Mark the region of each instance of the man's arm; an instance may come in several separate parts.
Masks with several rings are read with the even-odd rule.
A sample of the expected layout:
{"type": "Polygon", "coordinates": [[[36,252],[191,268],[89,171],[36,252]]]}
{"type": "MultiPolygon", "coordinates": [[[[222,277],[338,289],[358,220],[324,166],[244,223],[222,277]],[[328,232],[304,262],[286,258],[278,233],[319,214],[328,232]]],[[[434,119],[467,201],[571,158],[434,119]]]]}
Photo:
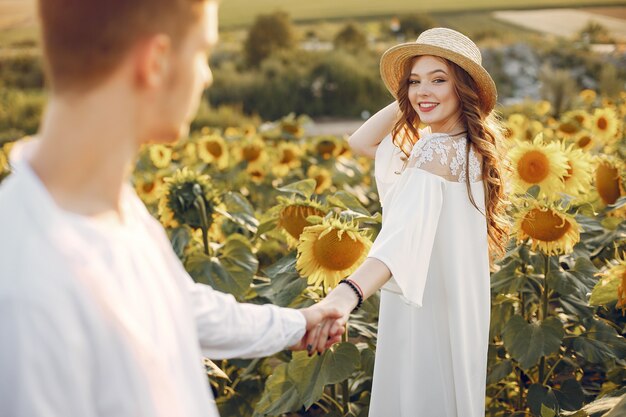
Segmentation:
{"type": "MultiPolygon", "coordinates": [[[[311,330],[325,319],[338,319],[343,316],[337,309],[324,305],[317,305],[301,310],[278,307],[270,304],[258,305],[237,302],[232,295],[219,292],[206,285],[190,282],[189,290],[192,300],[192,305],[201,347],[205,355],[212,359],[247,358],[268,356],[290,347],[294,349],[303,349],[307,346],[303,341],[306,332],[311,330]]],[[[329,345],[339,340],[344,327],[338,321],[329,332],[329,345]]]]}

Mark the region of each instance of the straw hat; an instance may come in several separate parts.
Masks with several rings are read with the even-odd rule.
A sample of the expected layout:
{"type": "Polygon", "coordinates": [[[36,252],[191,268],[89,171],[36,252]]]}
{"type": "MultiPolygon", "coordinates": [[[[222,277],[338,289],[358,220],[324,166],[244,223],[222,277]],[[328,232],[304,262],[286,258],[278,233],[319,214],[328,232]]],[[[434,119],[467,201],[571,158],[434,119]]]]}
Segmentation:
{"type": "Polygon", "coordinates": [[[396,97],[398,85],[403,76],[404,65],[406,61],[420,55],[431,55],[448,59],[463,68],[476,82],[483,111],[487,114],[495,107],[497,96],[496,86],[492,78],[482,66],[482,57],[479,49],[468,37],[454,30],[446,28],[432,28],[421,33],[415,42],[404,43],[388,49],[381,58],[380,69],[383,81],[390,92],[396,97]]]}

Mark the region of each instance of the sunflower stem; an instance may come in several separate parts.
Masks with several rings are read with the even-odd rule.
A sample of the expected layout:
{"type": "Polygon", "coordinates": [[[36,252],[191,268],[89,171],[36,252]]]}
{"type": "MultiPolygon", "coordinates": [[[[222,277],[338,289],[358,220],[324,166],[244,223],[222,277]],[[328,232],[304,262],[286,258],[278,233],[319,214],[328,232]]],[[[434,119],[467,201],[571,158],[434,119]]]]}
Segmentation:
{"type": "Polygon", "coordinates": [[[210,256],[208,236],[209,223],[204,199],[201,195],[197,195],[194,201],[194,204],[200,215],[201,227],[204,249],[204,253],[209,256],[210,256]]]}
{"type": "MultiPolygon", "coordinates": [[[[546,320],[548,313],[549,295],[548,278],[550,271],[550,259],[551,259],[549,255],[545,255],[544,281],[542,296],[541,315],[540,319],[543,321],[546,320]]],[[[539,372],[538,381],[540,382],[544,381],[545,369],[545,356],[542,356],[540,361],[539,368],[539,372]]]]}

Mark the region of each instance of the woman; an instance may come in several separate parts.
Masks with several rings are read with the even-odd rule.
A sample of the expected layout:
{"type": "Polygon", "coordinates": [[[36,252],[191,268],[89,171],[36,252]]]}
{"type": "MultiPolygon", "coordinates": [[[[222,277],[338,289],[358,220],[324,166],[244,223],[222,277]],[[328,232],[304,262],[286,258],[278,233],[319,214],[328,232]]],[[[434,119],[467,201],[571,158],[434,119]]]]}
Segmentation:
{"type": "MultiPolygon", "coordinates": [[[[470,39],[451,29],[435,28],[423,32],[415,42],[398,45],[386,51],[381,60],[381,75],[387,87],[397,100],[377,113],[351,136],[350,145],[356,153],[375,158],[375,174],[383,212],[383,224],[365,262],[322,301],[340,309],[346,316],[367,297],[382,287],[378,339],[369,417],[476,417],[484,415],[484,404],[490,311],[490,266],[495,258],[503,253],[508,236],[504,214],[504,198],[499,148],[500,128],[492,112],[496,102],[496,85],[481,64],[481,53],[470,39]],[[418,129],[420,123],[427,125],[425,130],[418,129]]],[[[310,350],[322,350],[330,322],[311,332],[308,339],[310,350]]]]}

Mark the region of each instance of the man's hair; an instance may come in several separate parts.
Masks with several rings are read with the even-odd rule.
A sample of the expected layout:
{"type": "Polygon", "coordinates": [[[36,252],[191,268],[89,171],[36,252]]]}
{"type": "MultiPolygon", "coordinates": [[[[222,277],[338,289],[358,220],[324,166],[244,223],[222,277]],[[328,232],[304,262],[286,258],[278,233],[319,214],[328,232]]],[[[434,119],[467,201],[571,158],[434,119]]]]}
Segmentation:
{"type": "Polygon", "coordinates": [[[174,44],[184,38],[189,27],[198,20],[201,13],[201,6],[208,0],[38,0],[46,72],[50,85],[54,91],[79,90],[87,90],[97,85],[109,76],[121,62],[128,51],[143,37],[159,33],[166,33],[171,37],[174,44]]]}

